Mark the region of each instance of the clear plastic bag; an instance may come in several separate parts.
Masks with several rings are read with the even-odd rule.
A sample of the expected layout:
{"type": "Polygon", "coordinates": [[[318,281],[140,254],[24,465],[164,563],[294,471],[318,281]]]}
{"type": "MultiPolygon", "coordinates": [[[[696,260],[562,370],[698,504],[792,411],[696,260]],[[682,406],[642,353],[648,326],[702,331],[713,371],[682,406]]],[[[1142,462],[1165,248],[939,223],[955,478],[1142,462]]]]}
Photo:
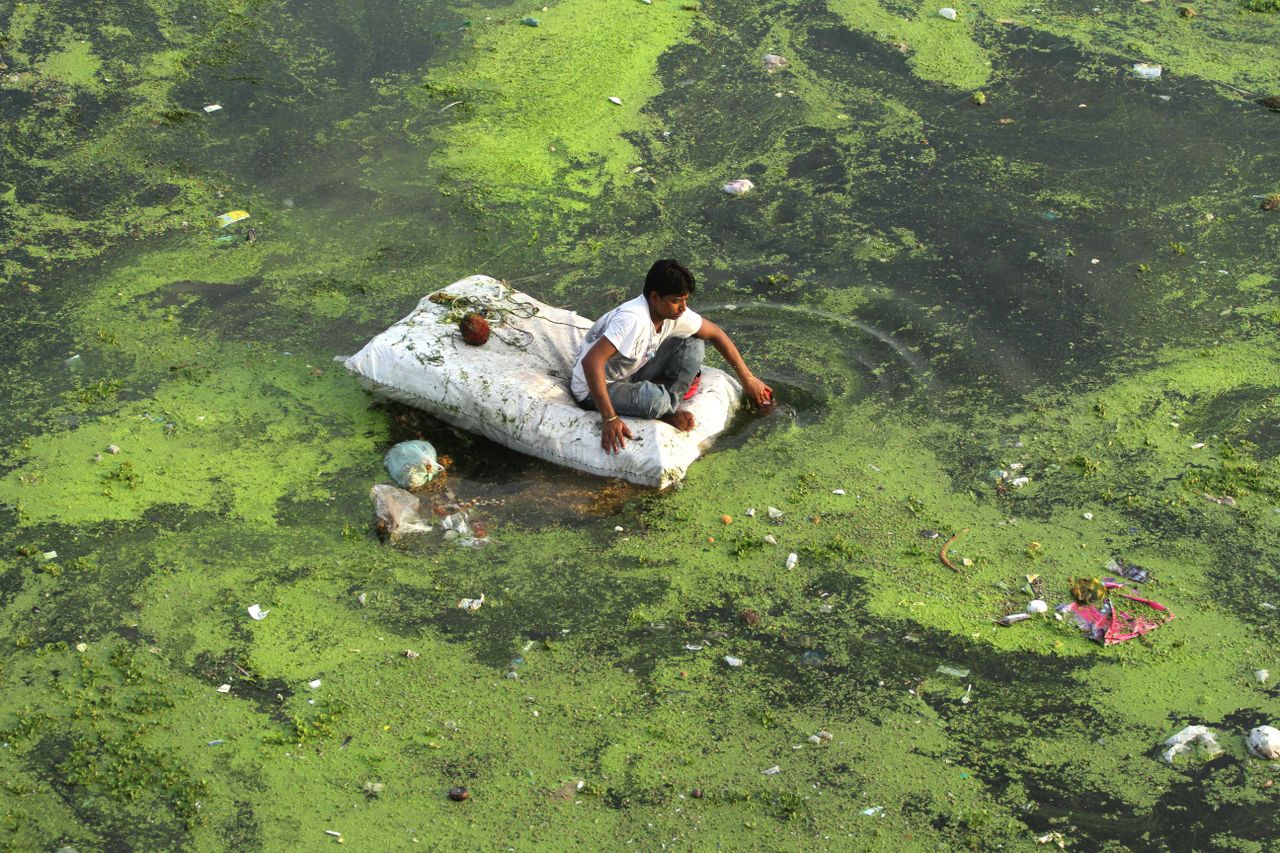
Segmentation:
{"type": "Polygon", "coordinates": [[[407,491],[385,484],[377,484],[372,487],[370,496],[373,501],[377,520],[376,524],[379,534],[383,539],[394,542],[406,534],[424,532],[431,530],[431,525],[421,521],[420,515],[421,509],[419,498],[407,491]]]}

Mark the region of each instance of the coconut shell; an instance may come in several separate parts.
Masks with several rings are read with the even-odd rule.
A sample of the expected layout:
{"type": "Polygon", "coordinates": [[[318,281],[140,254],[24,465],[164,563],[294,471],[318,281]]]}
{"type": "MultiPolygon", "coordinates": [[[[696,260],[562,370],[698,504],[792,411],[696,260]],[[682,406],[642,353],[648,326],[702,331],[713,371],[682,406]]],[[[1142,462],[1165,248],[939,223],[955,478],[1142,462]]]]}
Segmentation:
{"type": "Polygon", "coordinates": [[[488,341],[490,334],[490,328],[488,322],[482,315],[472,312],[463,317],[459,324],[461,335],[465,343],[475,346],[483,345],[488,341]]]}

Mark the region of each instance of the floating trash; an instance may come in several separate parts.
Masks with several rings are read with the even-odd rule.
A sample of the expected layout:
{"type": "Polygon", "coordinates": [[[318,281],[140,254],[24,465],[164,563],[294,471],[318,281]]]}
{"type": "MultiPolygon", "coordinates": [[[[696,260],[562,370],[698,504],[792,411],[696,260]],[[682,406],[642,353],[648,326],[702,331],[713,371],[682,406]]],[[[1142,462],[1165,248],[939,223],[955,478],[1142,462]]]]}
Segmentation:
{"type": "Polygon", "coordinates": [[[249,217],[249,213],[242,210],[234,210],[217,216],[217,220],[221,227],[226,227],[236,222],[240,221],[249,217]]]}
{"type": "Polygon", "coordinates": [[[937,667],[936,672],[946,675],[958,678],[965,678],[969,676],[970,670],[966,668],[958,668],[943,664],[937,667]]]}
{"type": "Polygon", "coordinates": [[[208,114],[220,111],[224,108],[219,104],[210,104],[203,107],[203,111],[208,114]]]}
{"type": "Polygon", "coordinates": [[[463,598],[458,601],[457,608],[469,611],[476,611],[481,608],[485,600],[483,592],[478,598],[463,598]]]}
{"type": "Polygon", "coordinates": [[[879,816],[884,810],[882,806],[873,806],[862,810],[861,814],[868,816],[879,816]]]}
{"type": "Polygon", "coordinates": [[[610,102],[616,105],[622,105],[622,99],[618,97],[614,96],[609,96],[608,99],[610,102]]]}
{"type": "Polygon", "coordinates": [[[742,659],[732,656],[725,656],[723,659],[728,666],[734,668],[740,667],[743,663],[742,659]]]}
{"type": "Polygon", "coordinates": [[[1029,614],[1042,614],[1047,612],[1048,608],[1047,602],[1040,599],[1036,599],[1029,602],[1026,608],[1026,612],[1029,614]]]}
{"type": "Polygon", "coordinates": [[[406,649],[403,653],[407,660],[415,660],[420,657],[420,653],[410,649],[406,649]]]}
{"type": "Polygon", "coordinates": [[[798,563],[798,554],[794,552],[790,552],[786,558],[785,567],[788,571],[794,569],[798,563]]]}
{"type": "Polygon", "coordinates": [[[777,775],[782,772],[780,766],[775,765],[763,771],[763,775],[777,775]]]}
{"type": "Polygon", "coordinates": [[[1280,731],[1270,726],[1260,726],[1251,730],[1247,738],[1247,744],[1249,751],[1258,757],[1268,760],[1280,760],[1280,731]]]}
{"type": "Polygon", "coordinates": [[[782,518],[784,514],[784,512],[777,508],[769,505],[767,512],[770,519],[774,520],[778,520],[782,518]]]}
{"type": "Polygon", "coordinates": [[[1155,80],[1160,78],[1162,74],[1162,66],[1158,64],[1144,63],[1136,63],[1132,66],[1133,74],[1140,79],[1149,80],[1155,80]]]}
{"type": "Polygon", "coordinates": [[[950,21],[954,21],[957,20],[958,14],[955,8],[948,7],[943,7],[938,10],[938,15],[950,21]]]}
{"type": "Polygon", "coordinates": [[[343,837],[341,832],[333,830],[325,830],[325,835],[338,839],[340,843],[343,837]]]}
{"type": "Polygon", "coordinates": [[[228,683],[224,683],[217,688],[216,692],[220,694],[229,694],[231,691],[231,685],[228,683]]]}
{"type": "Polygon", "coordinates": [[[1265,669],[1260,669],[1253,672],[1253,677],[1256,682],[1260,684],[1265,684],[1269,679],[1269,671],[1265,669]]]}
{"type": "Polygon", "coordinates": [[[1118,557],[1112,557],[1104,567],[1106,571],[1133,581],[1137,583],[1147,583],[1150,579],[1149,571],[1138,565],[1129,563],[1118,557]]]}
{"type": "Polygon", "coordinates": [[[781,70],[789,65],[789,60],[782,56],[775,54],[765,54],[762,59],[762,63],[765,70],[770,71],[781,70]]]}
{"type": "Polygon", "coordinates": [[[722,192],[730,195],[737,196],[743,195],[749,192],[755,188],[754,183],[748,179],[739,179],[728,182],[722,186],[722,192]]]}
{"type": "Polygon", "coordinates": [[[83,653],[87,651],[88,646],[85,642],[81,642],[76,644],[75,648],[77,652],[83,653]]]}
{"type": "Polygon", "coordinates": [[[753,517],[757,514],[755,508],[748,508],[744,514],[748,517],[753,517]]]}
{"type": "Polygon", "coordinates": [[[1015,613],[1006,615],[998,619],[992,620],[997,624],[1006,627],[1008,627],[1019,622],[1027,620],[1031,618],[1029,614],[1025,613],[1015,613]]]}
{"type": "MultiPolygon", "coordinates": [[[[1189,726],[1167,739],[1164,743],[1168,748],[1162,756],[1166,762],[1172,764],[1176,756],[1190,750],[1198,744],[1201,754],[1206,758],[1211,758],[1223,752],[1214,735],[1207,727],[1201,725],[1189,726]]],[[[1276,756],[1280,756],[1279,748],[1276,756]]],[[[1280,741],[1276,744],[1280,748],[1280,741]]]]}
{"type": "Polygon", "coordinates": [[[248,614],[256,621],[260,621],[266,618],[270,611],[263,609],[257,604],[252,604],[247,609],[248,614]]]}
{"type": "Polygon", "coordinates": [[[215,739],[208,742],[207,743],[208,746],[215,746],[224,744],[226,742],[222,739],[215,739]]]}
{"type": "Polygon", "coordinates": [[[776,546],[778,543],[776,537],[772,534],[767,534],[763,537],[763,541],[768,544],[776,546]]]}
{"type": "Polygon", "coordinates": [[[540,27],[540,19],[533,17],[526,17],[521,19],[520,24],[530,27],[540,27]]]}
{"type": "Polygon", "coordinates": [[[846,495],[846,490],[837,488],[839,489],[833,489],[832,494],[835,495],[842,496],[846,495]]]}
{"type": "Polygon", "coordinates": [[[322,679],[317,678],[307,683],[310,689],[318,689],[322,684],[322,679]]]}
{"type": "Polygon", "coordinates": [[[444,469],[438,462],[437,452],[431,443],[423,440],[412,440],[398,443],[388,450],[384,458],[384,467],[399,486],[408,489],[419,488],[434,479],[444,469]]]}

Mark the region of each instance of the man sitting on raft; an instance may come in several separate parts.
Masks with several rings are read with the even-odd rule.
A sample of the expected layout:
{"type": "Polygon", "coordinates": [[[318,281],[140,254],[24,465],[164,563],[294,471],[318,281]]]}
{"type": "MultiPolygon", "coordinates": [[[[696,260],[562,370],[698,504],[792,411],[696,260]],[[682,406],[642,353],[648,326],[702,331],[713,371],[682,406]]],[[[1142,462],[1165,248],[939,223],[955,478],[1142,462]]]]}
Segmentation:
{"type": "Polygon", "coordinates": [[[672,258],[656,261],[646,276],[642,295],[626,302],[600,317],[590,328],[572,371],[571,392],[581,407],[598,410],[602,417],[602,446],[607,453],[621,452],[632,433],[621,415],[663,420],[680,431],[689,431],[695,426],[693,414],[677,407],[696,393],[707,341],[712,343],[738,375],[748,397],[760,409],[772,403],[772,389],[751,374],[734,343],[721,328],[686,307],[697,283],[689,270],[672,258]]]}

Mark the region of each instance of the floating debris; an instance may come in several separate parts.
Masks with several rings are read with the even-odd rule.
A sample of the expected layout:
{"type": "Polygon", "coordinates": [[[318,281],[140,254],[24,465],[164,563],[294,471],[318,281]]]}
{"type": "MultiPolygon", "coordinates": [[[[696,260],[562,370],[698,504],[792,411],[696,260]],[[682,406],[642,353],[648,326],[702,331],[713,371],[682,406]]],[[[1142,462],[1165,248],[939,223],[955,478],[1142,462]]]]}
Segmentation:
{"type": "Polygon", "coordinates": [[[790,552],[786,558],[785,567],[788,571],[794,569],[798,563],[798,554],[794,552],[790,552]]]}
{"type": "Polygon", "coordinates": [[[1047,602],[1040,599],[1036,599],[1029,602],[1026,608],[1026,612],[1029,614],[1042,614],[1047,612],[1048,608],[1047,602]]]}
{"type": "Polygon", "coordinates": [[[731,524],[733,520],[731,516],[727,514],[725,514],[720,517],[721,523],[727,526],[731,524]]]}
{"type": "Polygon", "coordinates": [[[88,648],[88,644],[81,642],[76,644],[75,648],[77,652],[82,653],[86,652],[88,648]]]}
{"type": "Polygon", "coordinates": [[[256,621],[260,621],[266,618],[270,611],[262,609],[258,604],[252,604],[247,609],[248,614],[256,621]]]}
{"type": "Polygon", "coordinates": [[[374,782],[370,780],[363,783],[361,789],[368,797],[377,797],[381,795],[385,789],[385,784],[380,782],[374,782]]]}
{"type": "Polygon", "coordinates": [[[776,546],[778,543],[776,537],[772,534],[767,534],[763,537],[763,541],[768,544],[776,546]]]}
{"type": "Polygon", "coordinates": [[[937,667],[936,672],[946,675],[958,678],[965,678],[969,676],[970,670],[966,668],[958,668],[943,664],[937,667]]]}
{"type": "Polygon", "coordinates": [[[1172,764],[1176,756],[1190,750],[1198,744],[1202,755],[1207,758],[1211,758],[1221,753],[1222,749],[1217,742],[1214,734],[1206,727],[1202,725],[1189,726],[1167,739],[1164,743],[1168,748],[1162,756],[1166,762],[1172,764]]]}
{"type": "Polygon", "coordinates": [[[215,104],[210,104],[203,107],[203,111],[208,114],[220,111],[224,108],[219,104],[213,103],[215,104]]]}
{"type": "Polygon", "coordinates": [[[737,179],[727,183],[722,186],[722,192],[730,195],[737,196],[743,195],[749,192],[755,188],[754,183],[748,179],[737,179]]]}
{"type": "Polygon", "coordinates": [[[208,742],[207,743],[208,746],[215,746],[224,744],[226,742],[222,739],[215,739],[208,742]]]}
{"type": "Polygon", "coordinates": [[[808,742],[815,744],[820,744],[825,742],[829,742],[833,740],[833,735],[825,730],[821,730],[816,733],[808,737],[808,742]]]}
{"type": "Polygon", "coordinates": [[[780,766],[776,765],[770,767],[763,771],[763,775],[767,775],[771,776],[780,774],[782,772],[780,766]]]}
{"type": "Polygon", "coordinates": [[[334,830],[325,830],[324,833],[326,835],[338,839],[339,843],[342,843],[343,838],[342,833],[334,830]]]}
{"type": "Polygon", "coordinates": [[[1190,446],[1190,449],[1196,450],[1204,448],[1207,444],[1203,442],[1198,442],[1194,443],[1190,446]]]}
{"type": "Polygon", "coordinates": [[[1146,583],[1151,579],[1149,571],[1138,565],[1129,563],[1118,557],[1112,557],[1104,567],[1106,571],[1133,581],[1137,583],[1146,583]]]}
{"type": "Polygon", "coordinates": [[[1022,613],[1014,613],[1006,615],[998,619],[992,620],[997,624],[1005,627],[1009,627],[1019,622],[1027,620],[1031,618],[1030,614],[1024,612],[1022,613]]]}
{"type": "Polygon", "coordinates": [[[1161,65],[1142,62],[1140,63],[1135,63],[1132,67],[1133,72],[1136,77],[1146,80],[1155,80],[1160,78],[1163,70],[1161,65]]]}
{"type": "Polygon", "coordinates": [[[755,610],[751,608],[746,608],[739,613],[739,618],[747,625],[752,627],[758,624],[761,620],[760,614],[755,610]]]}
{"type": "Polygon", "coordinates": [[[461,802],[470,798],[470,793],[468,789],[462,786],[455,786],[449,789],[448,794],[449,799],[457,802],[461,802]]]}
{"type": "Polygon", "coordinates": [[[220,694],[229,694],[231,691],[231,685],[228,683],[224,683],[218,687],[216,692],[220,694]]]}
{"type": "Polygon", "coordinates": [[[406,649],[403,653],[405,657],[409,660],[415,660],[420,657],[420,653],[410,649],[406,649]]]}
{"type": "Polygon", "coordinates": [[[1269,679],[1269,671],[1265,669],[1260,669],[1253,672],[1253,677],[1256,682],[1260,684],[1265,684],[1269,679]]]}
{"type": "Polygon", "coordinates": [[[949,7],[943,7],[938,10],[938,15],[950,21],[954,21],[957,20],[958,14],[955,8],[949,7]]]}
{"type": "Polygon", "coordinates": [[[862,810],[861,814],[868,816],[879,816],[884,810],[882,806],[873,806],[862,810]]]}
{"type": "Polygon", "coordinates": [[[724,661],[729,667],[734,668],[740,667],[745,662],[741,659],[733,656],[726,655],[723,659],[724,661]]]}
{"type": "Polygon", "coordinates": [[[939,538],[941,534],[936,530],[926,528],[918,531],[919,536],[926,540],[931,540],[939,538]]]}
{"type": "Polygon", "coordinates": [[[45,561],[51,561],[57,559],[58,555],[56,550],[50,550],[42,553],[42,556],[45,561]]]}
{"type": "Polygon", "coordinates": [[[1216,496],[1207,493],[1203,493],[1203,498],[1220,505],[1232,507],[1236,506],[1236,502],[1234,498],[1228,495],[1216,496]]]}
{"type": "Polygon", "coordinates": [[[106,449],[108,453],[113,455],[117,455],[121,452],[121,448],[117,445],[113,444],[109,444],[106,449]]]}
{"type": "Polygon", "coordinates": [[[753,517],[757,514],[755,508],[748,508],[744,514],[748,517],[753,517]]]}
{"type": "Polygon", "coordinates": [[[521,19],[520,24],[530,27],[540,27],[540,19],[533,17],[526,17],[521,19]]]}
{"type": "Polygon", "coordinates": [[[778,520],[782,518],[784,514],[784,512],[777,508],[770,505],[767,509],[768,516],[772,520],[778,520]]]}
{"type": "Polygon", "coordinates": [[[608,99],[610,102],[616,105],[622,105],[622,99],[616,96],[609,96],[608,99]]]}
{"type": "Polygon", "coordinates": [[[463,598],[458,601],[457,608],[469,611],[476,611],[481,608],[485,600],[483,592],[478,598],[463,598]]]}
{"type": "Polygon", "coordinates": [[[1247,738],[1247,744],[1249,751],[1258,757],[1268,760],[1280,760],[1280,731],[1270,726],[1260,726],[1251,730],[1247,738]]]}
{"type": "Polygon", "coordinates": [[[839,488],[832,490],[833,495],[843,496],[846,495],[846,490],[839,488]]]}
{"type": "Polygon", "coordinates": [[[236,222],[240,221],[249,217],[249,213],[242,210],[233,210],[215,217],[222,227],[226,227],[236,222]]]}
{"type": "Polygon", "coordinates": [[[1084,512],[1081,517],[1085,520],[1093,520],[1095,515],[1091,512],[1084,512]]]}
{"type": "Polygon", "coordinates": [[[317,678],[307,683],[310,689],[318,689],[322,684],[322,679],[317,678]]]}
{"type": "Polygon", "coordinates": [[[775,71],[789,66],[789,60],[782,56],[772,53],[763,55],[762,63],[765,70],[770,71],[775,71]]]}

